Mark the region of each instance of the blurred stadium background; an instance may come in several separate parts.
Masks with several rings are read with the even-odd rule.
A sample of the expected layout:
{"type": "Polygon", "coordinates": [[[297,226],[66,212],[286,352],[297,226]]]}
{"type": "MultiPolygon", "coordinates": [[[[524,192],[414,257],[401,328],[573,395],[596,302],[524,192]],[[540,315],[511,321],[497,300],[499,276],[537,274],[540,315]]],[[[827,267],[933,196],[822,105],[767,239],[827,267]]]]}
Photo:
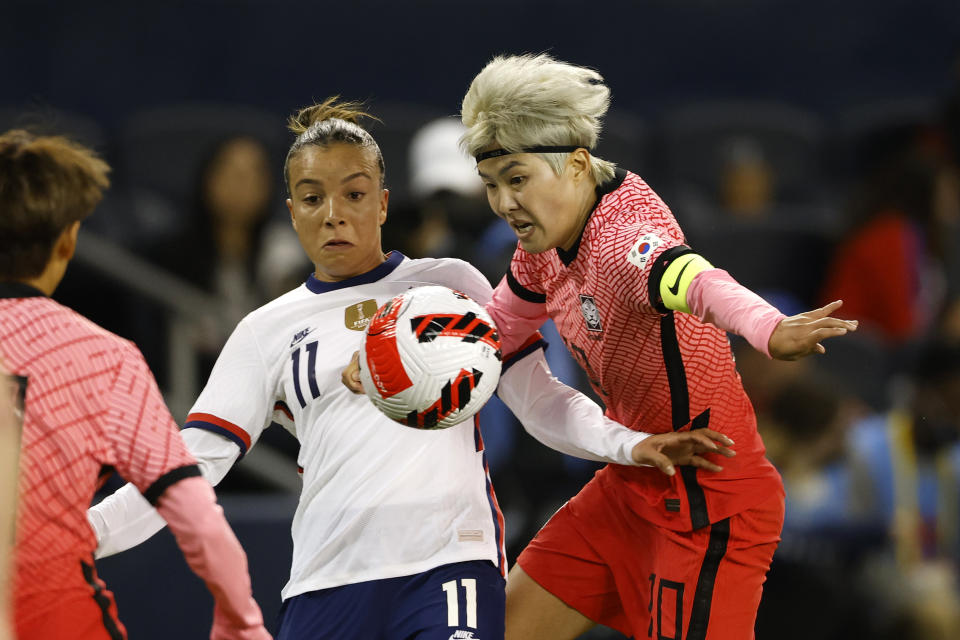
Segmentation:
{"type": "MultiPolygon", "coordinates": [[[[283,119],[297,108],[332,94],[369,101],[392,195],[384,245],[416,256],[453,255],[475,262],[495,283],[503,273],[513,244],[450,156],[451,135],[426,124],[455,115],[470,79],[494,53],[543,52],[600,70],[613,91],[613,104],[597,154],[643,175],[670,205],[695,248],[790,314],[842,296],[863,328],[814,361],[773,364],[733,340],[741,372],[756,407],[770,457],[783,472],[788,490],[787,522],[759,614],[757,638],[884,638],[936,640],[960,637],[957,573],[960,548],[960,7],[956,0],[611,0],[595,3],[525,0],[472,3],[368,0],[361,5],[259,0],[125,3],[4,0],[0,22],[0,131],[17,126],[69,134],[97,148],[115,169],[109,197],[85,226],[79,255],[56,297],[142,347],[178,419],[184,418],[229,330],[244,313],[302,281],[309,269],[288,226],[280,169],[290,141],[283,119]]],[[[269,433],[217,490],[249,557],[256,595],[269,621],[276,617],[291,550],[289,527],[297,495],[296,443],[284,433],[269,433]]],[[[211,602],[165,532],[139,548],[98,564],[133,638],[205,637],[211,602]]],[[[544,449],[492,404],[483,424],[496,486],[506,514],[510,561],[547,517],[589,478],[595,467],[544,449]]],[[[588,391],[557,341],[549,356],[559,377],[588,391]]],[[[600,628],[590,638],[621,637],[600,628]]]]}

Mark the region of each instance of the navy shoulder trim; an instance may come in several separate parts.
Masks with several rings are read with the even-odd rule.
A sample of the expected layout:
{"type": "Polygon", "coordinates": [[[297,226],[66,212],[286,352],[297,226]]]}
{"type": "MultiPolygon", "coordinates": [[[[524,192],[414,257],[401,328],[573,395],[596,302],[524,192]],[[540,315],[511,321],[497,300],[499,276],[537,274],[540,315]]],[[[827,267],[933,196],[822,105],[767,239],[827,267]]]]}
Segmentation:
{"type": "Polygon", "coordinates": [[[406,257],[398,251],[391,251],[385,261],[370,271],[338,282],[326,282],[317,279],[314,274],[310,275],[306,283],[307,288],[314,293],[318,294],[375,282],[389,275],[406,257]]]}

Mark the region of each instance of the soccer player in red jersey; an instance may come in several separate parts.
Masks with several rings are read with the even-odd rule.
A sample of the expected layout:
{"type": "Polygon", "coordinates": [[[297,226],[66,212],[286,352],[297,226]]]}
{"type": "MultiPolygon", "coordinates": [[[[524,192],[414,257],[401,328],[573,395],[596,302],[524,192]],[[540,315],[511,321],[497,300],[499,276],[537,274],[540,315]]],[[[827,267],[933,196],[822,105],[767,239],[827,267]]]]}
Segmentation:
{"type": "Polygon", "coordinates": [[[605,404],[608,417],[632,428],[657,434],[710,427],[736,441],[737,457],[723,461],[723,471],[709,474],[688,465],[667,476],[654,467],[606,466],[544,526],[519,557],[508,578],[506,637],[515,640],[574,638],[599,622],[636,638],[751,639],[762,586],[780,536],[785,497],[779,475],[765,457],[753,410],[740,382],[724,330],[740,334],[765,355],[787,360],[825,351],[820,341],[854,330],[857,323],[829,317],[841,302],[788,318],[684,244],[684,236],[669,209],[641,178],[590,154],[609,103],[609,91],[599,73],[542,55],[497,57],[475,77],[463,101],[464,147],[474,156],[493,211],[511,224],[520,242],[508,271],[487,307],[499,327],[507,353],[549,317],[605,404]]]}
{"type": "Polygon", "coordinates": [[[40,137],[16,129],[0,136],[0,350],[5,364],[21,385],[23,402],[19,489],[13,580],[13,615],[18,640],[55,640],[63,638],[124,639],[127,633],[117,618],[113,597],[96,574],[93,557],[97,542],[85,515],[98,485],[112,468],[136,485],[166,519],[192,569],[206,581],[216,600],[211,638],[267,639],[261,613],[252,597],[246,557],[215,500],[213,489],[202,477],[162,399],[154,379],[137,348],[50,299],[74,253],[81,221],[94,210],[108,184],[108,166],[88,149],[60,137],[40,137]]]}

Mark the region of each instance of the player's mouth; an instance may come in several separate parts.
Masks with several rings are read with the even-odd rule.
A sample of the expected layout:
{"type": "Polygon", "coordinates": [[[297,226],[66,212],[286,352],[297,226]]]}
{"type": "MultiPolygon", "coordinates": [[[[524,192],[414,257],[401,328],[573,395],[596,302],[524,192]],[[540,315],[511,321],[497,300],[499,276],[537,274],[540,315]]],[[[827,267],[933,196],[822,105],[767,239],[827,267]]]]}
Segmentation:
{"type": "Polygon", "coordinates": [[[511,225],[518,239],[524,239],[530,236],[533,232],[535,228],[533,224],[528,222],[513,222],[511,225]]]}
{"type": "Polygon", "coordinates": [[[354,245],[346,240],[338,239],[332,239],[323,244],[322,248],[326,250],[331,250],[335,251],[340,250],[345,250],[350,248],[354,245]]]}

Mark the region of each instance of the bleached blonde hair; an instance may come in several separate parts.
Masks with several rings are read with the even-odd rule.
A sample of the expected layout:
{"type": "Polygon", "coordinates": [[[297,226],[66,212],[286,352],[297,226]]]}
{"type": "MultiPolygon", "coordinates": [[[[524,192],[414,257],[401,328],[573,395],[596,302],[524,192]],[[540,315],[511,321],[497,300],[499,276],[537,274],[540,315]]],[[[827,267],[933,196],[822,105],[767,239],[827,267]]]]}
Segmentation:
{"type": "MultiPolygon", "coordinates": [[[[462,102],[461,118],[468,131],[460,139],[462,148],[473,157],[493,143],[514,154],[534,146],[578,146],[593,150],[602,128],[601,120],[609,108],[610,92],[601,75],[594,70],[559,61],[547,54],[525,55],[497,56],[475,77],[462,102]]],[[[614,164],[596,157],[591,154],[591,174],[598,184],[608,181],[614,174],[614,164]]],[[[540,153],[541,157],[560,175],[570,153],[540,153]]]]}

